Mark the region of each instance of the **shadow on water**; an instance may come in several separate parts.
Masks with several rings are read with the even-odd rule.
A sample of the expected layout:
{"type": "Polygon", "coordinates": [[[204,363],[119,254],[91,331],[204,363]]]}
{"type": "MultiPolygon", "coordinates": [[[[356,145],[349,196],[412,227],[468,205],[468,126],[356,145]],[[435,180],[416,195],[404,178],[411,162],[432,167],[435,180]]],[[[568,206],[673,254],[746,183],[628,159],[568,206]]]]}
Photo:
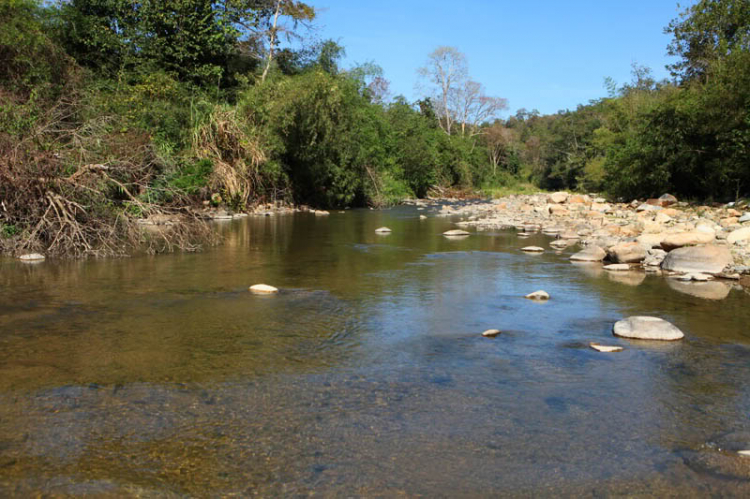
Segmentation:
{"type": "Polygon", "coordinates": [[[724,448],[745,445],[742,435],[750,435],[750,341],[749,295],[723,283],[699,286],[636,273],[613,274],[591,265],[572,265],[567,258],[576,248],[534,256],[519,252],[524,245],[548,246],[550,238],[540,234],[521,240],[511,231],[476,233],[459,241],[440,236],[456,219],[434,217],[435,208],[389,210],[255,218],[222,224],[226,244],[203,253],[27,266],[8,260],[0,262],[0,486],[3,495],[232,495],[415,495],[438,496],[517,495],[748,495],[750,468],[724,448]],[[688,336],[680,343],[658,344],[613,338],[612,322],[635,314],[660,316],[677,324],[688,336]],[[281,288],[279,296],[254,296],[246,288],[261,281],[281,288]],[[624,352],[604,355],[587,347],[591,341],[624,346],[624,352]],[[522,298],[540,288],[553,297],[544,304],[522,298]],[[492,340],[479,334],[490,327],[503,332],[492,340]],[[376,235],[376,227],[390,226],[391,235],[376,235]]]}

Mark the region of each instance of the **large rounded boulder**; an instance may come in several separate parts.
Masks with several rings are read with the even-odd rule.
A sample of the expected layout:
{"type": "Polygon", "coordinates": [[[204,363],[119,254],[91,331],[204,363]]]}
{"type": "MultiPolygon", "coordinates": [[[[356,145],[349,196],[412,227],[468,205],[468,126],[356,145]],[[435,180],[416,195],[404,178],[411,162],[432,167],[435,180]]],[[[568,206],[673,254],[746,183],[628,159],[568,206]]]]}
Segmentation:
{"type": "Polygon", "coordinates": [[[677,327],[665,320],[656,317],[642,316],[634,316],[617,322],[614,326],[613,331],[614,335],[617,336],[631,339],[648,340],[673,341],[681,339],[685,336],[677,327]]]}
{"type": "Polygon", "coordinates": [[[704,246],[684,247],[676,249],[668,253],[661,266],[663,270],[685,273],[697,273],[718,274],[722,272],[724,268],[733,263],[733,258],[728,248],[714,245],[706,245],[704,246]]]}

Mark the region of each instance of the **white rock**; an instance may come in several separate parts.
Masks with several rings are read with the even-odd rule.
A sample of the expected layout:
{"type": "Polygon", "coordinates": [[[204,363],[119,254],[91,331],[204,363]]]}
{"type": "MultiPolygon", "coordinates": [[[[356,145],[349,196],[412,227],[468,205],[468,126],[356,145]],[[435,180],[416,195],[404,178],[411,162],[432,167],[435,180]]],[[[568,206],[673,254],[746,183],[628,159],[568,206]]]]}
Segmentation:
{"type": "Polygon", "coordinates": [[[392,232],[390,228],[386,227],[381,227],[375,230],[375,232],[379,234],[387,234],[392,232]]]}
{"type": "Polygon", "coordinates": [[[529,294],[525,296],[525,298],[535,300],[547,300],[551,297],[550,296],[546,291],[540,290],[529,294]]]}
{"type": "Polygon", "coordinates": [[[741,450],[737,452],[740,456],[746,457],[750,457],[750,450],[741,450]]]}
{"type": "Polygon", "coordinates": [[[740,241],[745,241],[750,240],[750,227],[746,227],[739,229],[732,232],[727,236],[727,242],[730,244],[734,244],[740,241]]]}
{"type": "Polygon", "coordinates": [[[327,216],[331,213],[325,210],[315,210],[314,213],[317,216],[327,216]]]}
{"type": "Polygon", "coordinates": [[[37,262],[45,260],[45,256],[41,254],[37,253],[33,253],[29,254],[25,254],[18,257],[18,259],[27,262],[37,262]]]}
{"type": "Polygon", "coordinates": [[[484,331],[481,336],[488,337],[495,337],[500,334],[501,334],[501,331],[497,329],[491,329],[484,331]]]}
{"type": "Polygon", "coordinates": [[[459,236],[466,236],[470,235],[470,233],[466,231],[458,229],[453,229],[455,230],[450,230],[443,233],[444,236],[452,237],[459,236]]]}
{"type": "Polygon", "coordinates": [[[607,353],[619,352],[624,350],[624,348],[620,346],[613,346],[603,345],[593,342],[588,345],[592,348],[597,351],[607,353]]]}
{"type": "Polygon", "coordinates": [[[566,192],[555,192],[557,193],[550,194],[547,199],[548,199],[548,202],[553,203],[560,204],[558,203],[563,203],[568,200],[569,194],[566,192]]]}
{"type": "Polygon", "coordinates": [[[633,339],[671,341],[682,339],[684,335],[676,326],[660,318],[645,316],[634,316],[617,322],[614,326],[613,331],[613,335],[633,339]]]}
{"type": "Polygon", "coordinates": [[[424,220],[427,219],[427,216],[423,215],[420,215],[420,220],[424,220]]]}
{"type": "Polygon", "coordinates": [[[279,290],[272,286],[264,284],[257,284],[250,287],[249,291],[255,294],[274,294],[279,292],[279,290]]]}
{"type": "Polygon", "coordinates": [[[543,253],[545,249],[537,246],[526,246],[528,247],[521,248],[521,251],[529,253],[543,253]]]}

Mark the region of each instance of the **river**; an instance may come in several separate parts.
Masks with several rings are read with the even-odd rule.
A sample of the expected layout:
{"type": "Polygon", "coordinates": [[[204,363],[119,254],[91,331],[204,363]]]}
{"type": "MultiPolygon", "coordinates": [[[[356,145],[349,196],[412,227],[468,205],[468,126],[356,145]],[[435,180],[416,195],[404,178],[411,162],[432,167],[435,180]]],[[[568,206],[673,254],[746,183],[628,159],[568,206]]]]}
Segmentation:
{"type": "Polygon", "coordinates": [[[739,458],[734,451],[750,447],[750,294],[738,286],[722,283],[684,283],[639,273],[612,274],[596,266],[570,264],[572,249],[529,256],[518,249],[532,244],[548,248],[550,238],[541,234],[521,240],[513,230],[477,233],[460,240],[441,236],[456,221],[413,206],[386,210],[353,210],[322,217],[307,213],[236,220],[219,225],[225,243],[200,253],[30,264],[0,259],[0,495],[23,497],[35,494],[156,497],[293,496],[302,495],[387,497],[568,496],[693,496],[750,494],[750,458],[739,458]],[[613,322],[631,315],[655,315],[676,324],[687,337],[670,343],[628,341],[612,337],[613,322]],[[248,285],[265,282],[281,289],[277,296],[249,294],[248,285]],[[625,351],[606,355],[587,348],[590,341],[625,346],[625,351]],[[522,297],[541,288],[552,296],[542,304],[522,297]],[[493,327],[503,332],[492,340],[480,334],[493,327]],[[390,236],[374,233],[380,225],[392,228],[390,236]]]}

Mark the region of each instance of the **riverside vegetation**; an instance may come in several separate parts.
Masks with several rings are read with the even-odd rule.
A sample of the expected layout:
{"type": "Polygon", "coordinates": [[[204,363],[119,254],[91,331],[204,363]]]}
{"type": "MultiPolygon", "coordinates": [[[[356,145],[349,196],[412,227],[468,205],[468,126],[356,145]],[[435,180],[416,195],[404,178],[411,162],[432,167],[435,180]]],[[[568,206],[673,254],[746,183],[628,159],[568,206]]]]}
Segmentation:
{"type": "Polygon", "coordinates": [[[634,64],[632,82],[621,85],[607,79],[608,97],[548,116],[522,109],[508,119],[499,119],[505,100],[485,95],[482,85],[470,79],[465,56],[452,47],[436,48],[420,71],[424,97],[414,103],[388,93],[388,82],[374,62],[342,69],[343,46],[314,37],[315,8],[295,0],[171,0],[133,4],[124,0],[71,0],[53,5],[34,0],[0,0],[0,215],[0,252],[18,254],[36,251],[59,256],[117,255],[145,245],[148,250],[195,249],[213,238],[204,218],[209,205],[236,213],[269,204],[308,204],[317,207],[380,206],[433,193],[482,191],[487,194],[536,189],[600,192],[611,200],[654,197],[668,191],[683,199],[733,202],[750,192],[750,4],[742,0],[700,0],[665,28],[674,38],[667,51],[677,57],[670,81],[654,81],[650,69],[634,64]],[[440,77],[445,63],[459,68],[458,78],[448,81],[440,77]],[[145,230],[140,221],[164,225],[160,230],[145,230]]]}

